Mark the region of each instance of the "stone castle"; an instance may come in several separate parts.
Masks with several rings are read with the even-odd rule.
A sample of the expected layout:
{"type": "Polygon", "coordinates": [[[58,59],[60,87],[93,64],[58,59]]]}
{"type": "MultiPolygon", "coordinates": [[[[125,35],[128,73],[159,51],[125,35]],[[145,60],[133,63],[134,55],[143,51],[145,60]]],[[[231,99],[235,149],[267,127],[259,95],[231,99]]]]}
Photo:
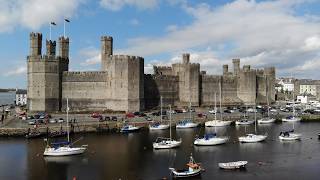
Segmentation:
{"type": "Polygon", "coordinates": [[[89,72],[69,72],[69,38],[65,37],[60,37],[58,41],[59,47],[58,56],[56,53],[56,41],[46,40],[46,54],[42,56],[42,34],[38,33],[30,33],[30,53],[27,57],[28,71],[28,109],[32,112],[44,111],[49,112],[66,111],[66,100],[69,99],[69,103],[70,111],[102,111],[109,110],[130,112],[151,109],[159,106],[160,102],[160,96],[163,96],[163,103],[165,106],[170,104],[174,106],[183,107],[188,106],[190,102],[195,107],[201,106],[205,107],[214,105],[215,97],[216,92],[218,104],[220,99],[219,92],[221,91],[222,105],[227,106],[242,105],[265,104],[268,99],[271,104],[275,99],[275,67],[269,67],[262,70],[258,69],[251,69],[250,65],[244,65],[242,69],[240,67],[240,59],[233,59],[233,72],[228,72],[228,65],[223,65],[223,75],[207,75],[205,71],[200,71],[200,64],[196,63],[190,63],[190,54],[183,54],[181,63],[172,64],[172,66],[154,66],[154,74],[144,74],[144,61],[143,57],[123,55],[113,55],[113,38],[108,36],[101,37],[101,59],[102,67],[101,71],[89,72]]]}

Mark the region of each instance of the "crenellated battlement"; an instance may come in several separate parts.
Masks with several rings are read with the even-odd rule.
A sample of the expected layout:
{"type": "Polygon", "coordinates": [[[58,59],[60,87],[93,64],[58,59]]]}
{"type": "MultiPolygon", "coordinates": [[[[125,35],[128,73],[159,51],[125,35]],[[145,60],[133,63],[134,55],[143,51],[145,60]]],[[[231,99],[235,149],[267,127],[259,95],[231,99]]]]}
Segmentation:
{"type": "Polygon", "coordinates": [[[66,71],[64,72],[63,73],[63,77],[62,82],[107,82],[108,80],[108,73],[103,71],[96,71],[74,72],[70,72],[66,71]]]}
{"type": "Polygon", "coordinates": [[[109,57],[113,60],[118,60],[116,61],[123,60],[127,60],[131,61],[129,60],[134,61],[139,60],[143,60],[144,58],[139,56],[125,55],[112,55],[109,57]]]}

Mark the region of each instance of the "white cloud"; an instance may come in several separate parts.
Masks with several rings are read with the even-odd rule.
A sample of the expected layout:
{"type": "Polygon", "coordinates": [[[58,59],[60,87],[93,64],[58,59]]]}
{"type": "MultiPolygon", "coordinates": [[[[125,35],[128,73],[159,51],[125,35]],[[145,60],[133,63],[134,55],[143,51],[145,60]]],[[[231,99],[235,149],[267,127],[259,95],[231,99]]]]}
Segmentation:
{"type": "Polygon", "coordinates": [[[131,25],[136,26],[140,24],[139,20],[137,19],[131,19],[130,22],[131,25]]]}
{"type": "Polygon", "coordinates": [[[80,63],[81,66],[87,66],[99,64],[101,63],[101,57],[100,50],[97,49],[93,47],[86,47],[88,48],[81,49],[79,53],[80,56],[85,58],[84,62],[80,63]]]}
{"type": "Polygon", "coordinates": [[[43,24],[48,24],[52,21],[60,22],[66,17],[72,17],[75,13],[78,7],[82,2],[84,0],[53,0],[55,1],[49,0],[0,0],[0,32],[5,32],[13,30],[15,27],[20,26],[30,29],[35,30],[39,29],[43,24]]]}
{"type": "MultiPolygon", "coordinates": [[[[230,59],[234,57],[243,58],[243,63],[251,63],[252,67],[271,66],[276,66],[280,75],[290,74],[290,69],[303,65],[319,56],[317,52],[320,51],[320,24],[315,20],[317,16],[303,15],[297,15],[296,10],[299,5],[309,2],[314,2],[311,0],[293,0],[271,1],[237,0],[221,6],[213,8],[206,4],[200,4],[196,7],[192,7],[182,4],[182,8],[194,18],[193,22],[185,26],[177,26],[173,28],[167,28],[167,34],[161,37],[139,37],[128,40],[128,48],[119,51],[128,54],[135,54],[144,56],[155,55],[163,53],[173,53],[179,51],[184,51],[196,48],[197,49],[210,46],[212,50],[216,51],[218,59],[230,59]]],[[[314,72],[310,68],[309,76],[313,75],[314,78],[320,78],[320,73],[314,76],[314,72]]]]}
{"type": "Polygon", "coordinates": [[[15,68],[15,69],[8,71],[3,74],[3,76],[10,76],[25,75],[27,72],[27,68],[25,64],[24,66],[18,67],[15,68]]]}
{"type": "Polygon", "coordinates": [[[155,8],[158,4],[158,0],[101,0],[100,3],[100,5],[106,9],[114,11],[118,11],[119,10],[125,6],[131,6],[136,7],[139,9],[150,9],[155,8]]]}

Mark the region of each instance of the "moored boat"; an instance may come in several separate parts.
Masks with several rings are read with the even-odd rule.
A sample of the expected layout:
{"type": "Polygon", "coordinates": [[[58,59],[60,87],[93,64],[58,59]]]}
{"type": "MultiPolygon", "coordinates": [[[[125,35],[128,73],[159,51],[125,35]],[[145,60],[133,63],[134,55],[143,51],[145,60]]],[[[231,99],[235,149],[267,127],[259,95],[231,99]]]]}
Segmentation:
{"type": "Polygon", "coordinates": [[[132,125],[125,125],[121,128],[120,132],[126,133],[127,132],[134,132],[140,130],[140,127],[132,125]]]}
{"type": "Polygon", "coordinates": [[[182,120],[178,122],[176,126],[177,129],[194,128],[196,127],[200,124],[194,122],[191,120],[182,120]]]}
{"type": "Polygon", "coordinates": [[[239,142],[246,143],[252,143],[264,141],[267,137],[267,135],[262,135],[250,134],[245,135],[247,136],[243,136],[238,138],[239,140],[239,142]]]}
{"type": "Polygon", "coordinates": [[[242,119],[240,120],[238,120],[234,123],[237,125],[250,125],[254,123],[254,120],[242,119]]]}
{"type": "Polygon", "coordinates": [[[170,138],[164,138],[158,137],[154,143],[153,144],[153,148],[156,149],[168,149],[178,147],[181,145],[182,141],[181,139],[179,140],[174,140],[170,138]]]}
{"type": "Polygon", "coordinates": [[[51,146],[48,146],[46,147],[43,155],[46,156],[62,156],[75,155],[84,153],[86,149],[86,145],[84,145],[80,147],[72,147],[70,143],[71,142],[64,141],[66,142],[51,143],[51,146]]]}
{"type": "Polygon", "coordinates": [[[205,134],[204,137],[198,138],[194,141],[194,145],[210,146],[211,145],[218,145],[226,143],[229,139],[228,137],[217,137],[215,133],[213,134],[205,134]]]}
{"type": "Polygon", "coordinates": [[[302,135],[297,133],[294,133],[294,130],[289,131],[281,132],[280,131],[279,139],[285,141],[291,141],[300,140],[302,135]]]}
{"type": "Polygon", "coordinates": [[[229,126],[232,122],[233,121],[229,121],[225,120],[227,121],[221,120],[211,120],[213,121],[209,121],[205,122],[205,126],[208,127],[220,127],[229,126]]]}
{"type": "Polygon", "coordinates": [[[179,170],[174,168],[169,168],[169,169],[175,178],[183,178],[196,176],[200,175],[203,170],[201,166],[200,167],[200,163],[196,163],[191,154],[190,158],[189,163],[186,164],[188,168],[186,169],[179,170]]]}
{"type": "Polygon", "coordinates": [[[164,130],[169,128],[169,124],[168,124],[154,123],[156,124],[149,125],[149,129],[152,130],[164,130]]]}
{"type": "Polygon", "coordinates": [[[218,166],[222,169],[227,169],[229,170],[234,169],[238,169],[245,168],[246,164],[247,166],[248,161],[237,161],[235,162],[219,163],[218,162],[218,166]]]}
{"type": "Polygon", "coordinates": [[[277,120],[274,118],[266,117],[258,120],[258,124],[268,124],[273,123],[277,120]]]}
{"type": "Polygon", "coordinates": [[[282,119],[283,122],[296,122],[301,121],[301,118],[299,117],[293,116],[289,116],[287,117],[282,119]]]}

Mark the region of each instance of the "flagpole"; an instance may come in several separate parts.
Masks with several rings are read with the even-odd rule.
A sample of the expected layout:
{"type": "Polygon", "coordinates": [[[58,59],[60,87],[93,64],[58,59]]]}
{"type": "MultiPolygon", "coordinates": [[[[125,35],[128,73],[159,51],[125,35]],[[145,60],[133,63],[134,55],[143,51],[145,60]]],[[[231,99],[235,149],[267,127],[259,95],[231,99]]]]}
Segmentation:
{"type": "Polygon", "coordinates": [[[50,28],[49,33],[49,40],[51,40],[51,22],[50,25],[49,30],[50,28]]]}
{"type": "Polygon", "coordinates": [[[66,37],[65,34],[65,19],[64,22],[64,37],[66,37]]]}

